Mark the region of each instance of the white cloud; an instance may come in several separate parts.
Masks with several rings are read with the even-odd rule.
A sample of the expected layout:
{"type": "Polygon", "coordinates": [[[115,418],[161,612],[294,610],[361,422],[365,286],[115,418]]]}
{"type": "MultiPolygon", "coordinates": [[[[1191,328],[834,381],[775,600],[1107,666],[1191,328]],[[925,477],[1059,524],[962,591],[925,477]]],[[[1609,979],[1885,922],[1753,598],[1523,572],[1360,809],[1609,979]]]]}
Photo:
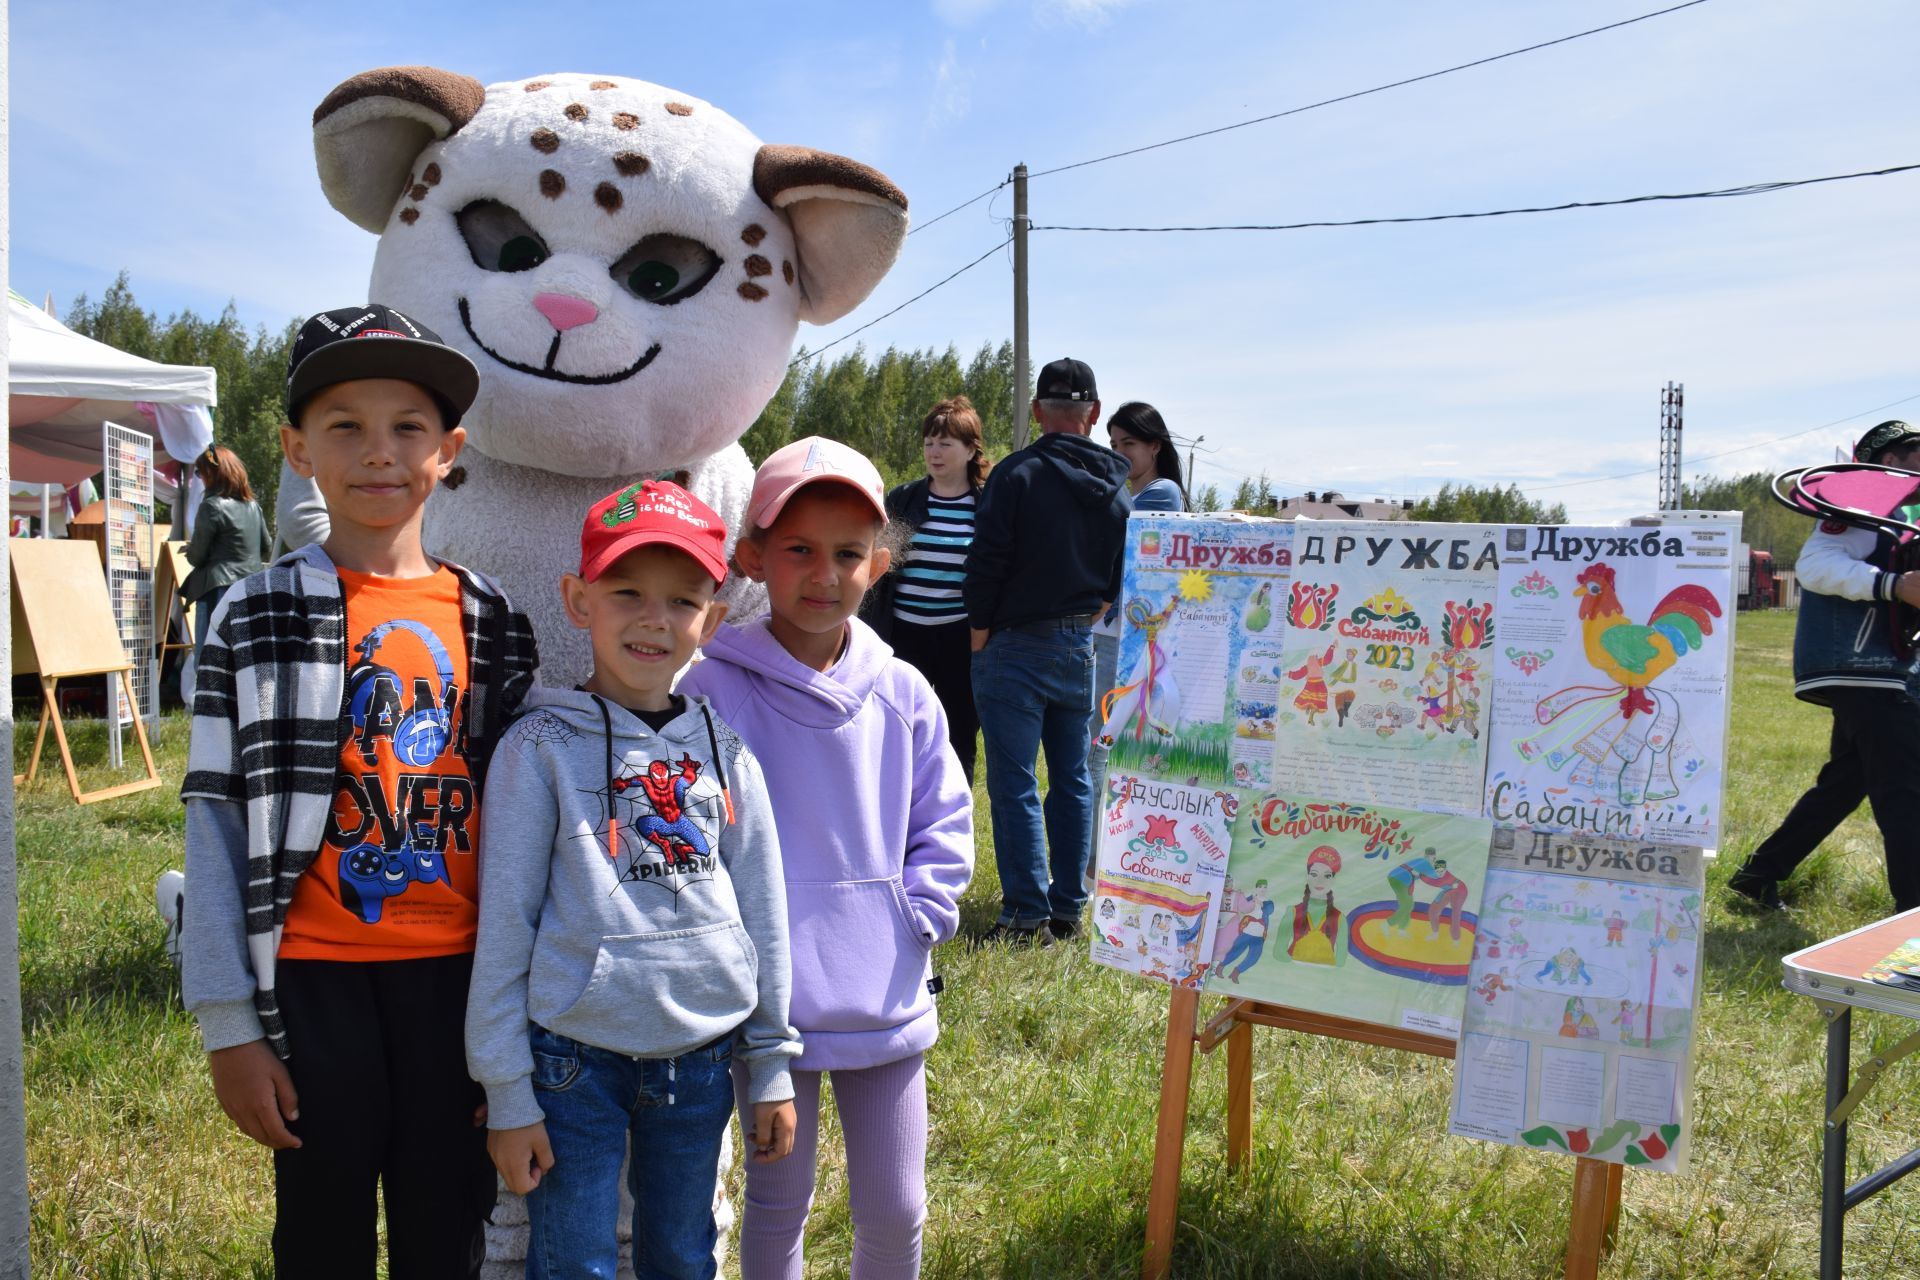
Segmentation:
{"type": "Polygon", "coordinates": [[[957,121],[966,116],[971,106],[971,87],[974,74],[970,66],[961,62],[953,38],[944,41],[941,57],[934,70],[927,116],[927,125],[931,128],[957,121]]]}

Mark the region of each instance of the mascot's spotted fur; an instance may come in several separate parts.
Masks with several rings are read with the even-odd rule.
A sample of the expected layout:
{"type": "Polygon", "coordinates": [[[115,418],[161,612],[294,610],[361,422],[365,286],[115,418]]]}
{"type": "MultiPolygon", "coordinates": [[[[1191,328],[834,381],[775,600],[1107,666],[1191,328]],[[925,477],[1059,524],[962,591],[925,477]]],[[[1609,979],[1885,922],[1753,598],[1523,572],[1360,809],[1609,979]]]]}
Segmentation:
{"type": "MultiPolygon", "coordinates": [[[[425,520],[428,549],[496,576],[535,623],[546,683],[566,686],[586,676],[590,648],[561,612],[557,579],[577,564],[580,521],[591,504],[624,481],[677,472],[738,531],[751,485],[751,469],[736,443],[782,381],[799,320],[830,323],[860,303],[894,262],[906,230],[906,199],[884,175],[851,160],[799,147],[763,144],[723,111],[693,97],[639,80],[568,74],[490,85],[434,68],[400,67],[366,72],[336,87],[314,112],[315,157],[328,200],[356,224],[380,235],[369,296],[424,321],[479,365],[481,393],[467,417],[463,475],[434,493],[425,520]]],[[[749,583],[730,581],[724,594],[738,617],[757,611],[763,597],[749,583]]]]}

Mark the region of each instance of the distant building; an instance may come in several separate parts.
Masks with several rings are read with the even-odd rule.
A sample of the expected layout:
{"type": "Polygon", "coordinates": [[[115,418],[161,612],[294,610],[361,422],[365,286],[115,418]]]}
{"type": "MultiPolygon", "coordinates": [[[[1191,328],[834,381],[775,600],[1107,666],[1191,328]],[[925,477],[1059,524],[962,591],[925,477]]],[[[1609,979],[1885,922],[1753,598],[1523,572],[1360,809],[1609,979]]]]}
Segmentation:
{"type": "Polygon", "coordinates": [[[1366,501],[1351,499],[1336,491],[1317,492],[1309,491],[1301,495],[1280,498],[1277,518],[1288,520],[1304,517],[1323,520],[1403,520],[1411,518],[1413,500],[1391,501],[1380,499],[1366,501]]]}

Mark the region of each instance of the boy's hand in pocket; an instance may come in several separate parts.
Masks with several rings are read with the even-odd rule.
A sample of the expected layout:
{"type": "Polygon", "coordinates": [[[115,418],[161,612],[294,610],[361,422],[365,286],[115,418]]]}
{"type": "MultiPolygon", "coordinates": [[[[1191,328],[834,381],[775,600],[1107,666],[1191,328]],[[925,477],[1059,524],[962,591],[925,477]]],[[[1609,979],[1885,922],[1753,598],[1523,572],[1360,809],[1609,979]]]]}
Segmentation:
{"type": "Polygon", "coordinates": [[[796,1118],[795,1106],[791,1100],[776,1102],[762,1102],[753,1104],[752,1140],[754,1148],[752,1159],[754,1163],[772,1163],[790,1154],[793,1147],[796,1118]]]}
{"type": "Polygon", "coordinates": [[[488,1153],[509,1190],[518,1195],[526,1195],[537,1186],[542,1176],[555,1162],[543,1121],[517,1128],[489,1130],[487,1140],[488,1153]]]}

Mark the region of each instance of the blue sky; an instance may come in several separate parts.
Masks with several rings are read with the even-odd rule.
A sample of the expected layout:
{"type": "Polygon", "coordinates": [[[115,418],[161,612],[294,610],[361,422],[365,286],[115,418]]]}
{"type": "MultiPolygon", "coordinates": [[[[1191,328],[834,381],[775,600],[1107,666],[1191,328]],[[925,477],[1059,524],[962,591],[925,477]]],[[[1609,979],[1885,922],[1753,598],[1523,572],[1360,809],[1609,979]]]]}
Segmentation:
{"type": "MultiPolygon", "coordinates": [[[[878,167],[902,185],[922,221],[996,183],[1019,161],[1044,169],[1443,67],[1659,8],[1658,0],[1295,3],[1291,0],[935,0],[930,4],[415,4],[380,7],[34,2],[11,7],[12,287],[35,300],[99,293],[123,267],[145,306],[215,312],[231,298],[246,321],[270,323],[362,297],[375,241],[329,209],[313,176],[311,109],[341,79],[371,66],[426,62],[490,81],[565,70],[643,76],[716,102],[765,139],[840,151],[878,167]]],[[[1655,476],[1602,480],[1655,465],[1660,386],[1687,384],[1686,452],[1689,472],[1765,470],[1821,459],[1881,417],[1920,419],[1920,173],[1744,198],[1443,224],[1267,233],[1125,236],[1035,232],[1032,301],[1034,361],[1071,353],[1093,364],[1109,408],[1130,397],[1155,402],[1182,436],[1205,436],[1198,480],[1224,486],[1265,470],[1283,492],[1335,487],[1352,496],[1419,496],[1446,479],[1506,483],[1566,502],[1575,519],[1612,520],[1652,506],[1655,476]]],[[[1920,161],[1920,96],[1912,89],[1920,10],[1902,0],[1714,0],[1669,16],[1439,80],[1032,182],[1032,216],[1043,224],[1271,222],[1461,211],[1809,177],[1920,161]]],[[[1002,254],[861,336],[870,347],[956,344],[965,353],[1011,334],[1011,267],[1002,254]]],[[[814,347],[911,296],[1006,237],[1007,191],[912,236],[895,271],[850,319],[800,336],[814,347]]]]}

